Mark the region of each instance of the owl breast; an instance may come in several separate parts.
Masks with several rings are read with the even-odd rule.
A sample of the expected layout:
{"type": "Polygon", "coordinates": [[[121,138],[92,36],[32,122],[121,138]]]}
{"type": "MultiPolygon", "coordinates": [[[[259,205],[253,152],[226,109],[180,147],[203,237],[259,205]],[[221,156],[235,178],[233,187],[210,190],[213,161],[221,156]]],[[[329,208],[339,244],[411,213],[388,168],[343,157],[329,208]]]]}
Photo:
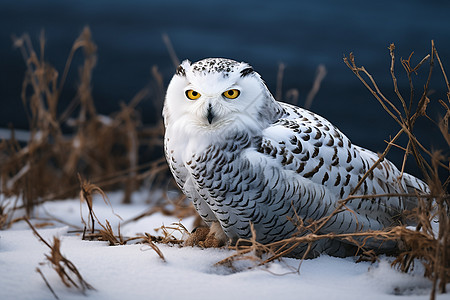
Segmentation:
{"type": "MultiPolygon", "coordinates": [[[[219,221],[224,231],[230,239],[251,238],[250,223],[255,226],[258,241],[265,243],[272,242],[292,235],[297,230],[293,221],[297,212],[291,207],[293,198],[296,204],[306,192],[297,181],[286,177],[286,173],[280,170],[275,161],[268,160],[265,155],[255,150],[262,147],[262,138],[258,136],[251,136],[246,132],[236,132],[223,137],[223,142],[211,144],[203,152],[192,154],[190,159],[180,164],[172,164],[172,169],[182,190],[192,199],[197,210],[208,225],[215,220],[219,221]]],[[[310,217],[318,218],[325,215],[332,204],[329,200],[326,205],[310,205],[304,206],[305,210],[310,217]]],[[[318,191],[318,198],[324,199],[325,191],[318,191]]]]}

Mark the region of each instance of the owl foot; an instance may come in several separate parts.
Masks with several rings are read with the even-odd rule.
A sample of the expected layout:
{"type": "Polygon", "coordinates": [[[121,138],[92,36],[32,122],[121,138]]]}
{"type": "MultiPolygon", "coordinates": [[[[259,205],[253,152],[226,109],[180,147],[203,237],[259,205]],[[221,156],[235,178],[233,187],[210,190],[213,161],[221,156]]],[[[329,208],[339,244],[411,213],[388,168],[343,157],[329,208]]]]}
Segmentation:
{"type": "Polygon", "coordinates": [[[210,227],[199,227],[195,229],[184,243],[185,246],[195,246],[197,245],[203,248],[218,248],[223,246],[227,243],[228,239],[223,230],[218,222],[214,222],[210,227]]]}

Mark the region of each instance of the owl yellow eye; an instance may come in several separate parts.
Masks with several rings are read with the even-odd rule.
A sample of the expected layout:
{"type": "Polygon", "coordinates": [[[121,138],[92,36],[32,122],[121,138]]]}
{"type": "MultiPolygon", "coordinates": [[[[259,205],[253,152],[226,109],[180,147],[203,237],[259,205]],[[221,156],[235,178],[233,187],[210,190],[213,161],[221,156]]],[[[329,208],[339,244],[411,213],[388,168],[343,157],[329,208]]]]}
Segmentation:
{"type": "Polygon", "coordinates": [[[225,91],[222,95],[227,98],[229,99],[233,99],[237,98],[240,94],[240,91],[236,89],[232,89],[225,91]]]}
{"type": "Polygon", "coordinates": [[[201,95],[201,94],[193,90],[187,90],[185,93],[187,98],[191,100],[195,100],[199,98],[201,95]]]}

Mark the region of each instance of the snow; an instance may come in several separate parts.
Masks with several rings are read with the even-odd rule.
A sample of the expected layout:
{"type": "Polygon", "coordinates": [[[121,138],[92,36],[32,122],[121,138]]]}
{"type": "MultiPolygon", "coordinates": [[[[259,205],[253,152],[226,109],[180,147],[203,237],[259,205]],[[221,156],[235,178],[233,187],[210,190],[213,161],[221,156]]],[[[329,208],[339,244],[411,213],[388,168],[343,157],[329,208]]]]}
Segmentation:
{"type": "MultiPolygon", "coordinates": [[[[16,129],[14,129],[14,136],[17,141],[27,142],[30,138],[30,132],[26,130],[16,129]]],[[[0,128],[0,140],[7,140],[11,139],[12,135],[12,133],[11,129],[5,128],[0,128]]]]}
{"type": "MultiPolygon", "coordinates": [[[[431,283],[420,275],[423,271],[419,263],[413,274],[403,274],[390,267],[389,258],[382,258],[379,263],[373,264],[366,262],[356,263],[354,258],[336,258],[324,255],[319,258],[303,261],[299,273],[292,272],[298,268],[300,261],[296,259],[284,259],[266,266],[248,269],[250,262],[240,262],[236,265],[238,273],[224,266],[216,266],[217,262],[233,254],[231,249],[205,249],[157,244],[167,261],[161,260],[154,250],[144,244],[133,244],[121,246],[109,246],[107,242],[83,241],[80,236],[72,232],[73,227],[66,224],[82,227],[80,215],[80,204],[77,199],[44,203],[37,209],[34,224],[43,223],[45,218],[58,217],[65,225],[53,221],[54,225],[38,229],[43,238],[51,242],[54,236],[61,238],[61,252],[68,259],[73,262],[85,280],[95,288],[84,295],[74,288],[66,288],[56,273],[45,261],[44,255],[49,253],[49,249],[35,237],[25,222],[16,223],[9,229],[0,231],[0,299],[53,299],[53,296],[36,270],[38,266],[60,299],[229,299],[400,299],[424,299],[429,299],[431,283]]],[[[122,222],[115,214],[127,221],[150,208],[144,201],[149,195],[145,193],[133,195],[133,205],[120,205],[121,193],[109,194],[114,211],[99,198],[95,198],[94,210],[101,223],[107,218],[117,233],[117,223],[122,222]]],[[[123,236],[134,236],[139,233],[159,234],[153,229],[180,221],[175,218],[157,213],[120,227],[123,236]]],[[[193,217],[181,221],[189,229],[192,229],[193,217]]],[[[437,299],[450,299],[450,294],[438,295],[437,299]]],[[[87,214],[83,203],[82,208],[83,217],[87,220],[87,214]]]]}

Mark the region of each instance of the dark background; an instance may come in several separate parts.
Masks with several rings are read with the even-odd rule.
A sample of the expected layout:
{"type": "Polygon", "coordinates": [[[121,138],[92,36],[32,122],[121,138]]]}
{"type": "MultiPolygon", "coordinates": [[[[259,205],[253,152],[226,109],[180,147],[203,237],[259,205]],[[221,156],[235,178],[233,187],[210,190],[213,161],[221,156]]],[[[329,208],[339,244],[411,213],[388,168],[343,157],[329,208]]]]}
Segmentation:
{"type": "MultiPolygon", "coordinates": [[[[98,62],[93,75],[93,95],[98,112],[107,114],[120,109],[120,101],[128,102],[141,89],[149,85],[152,78],[151,67],[157,65],[167,83],[175,70],[161,37],[164,32],[169,36],[179,58],[194,61],[207,57],[225,57],[249,62],[262,76],[275,94],[278,63],[286,64],[283,86],[284,91],[295,88],[300,92],[299,105],[303,104],[313,82],[317,66],[323,63],[327,69],[327,74],[310,110],[327,118],[344,132],[354,143],[379,152],[383,151],[390,136],[395,135],[399,128],[343,62],[343,56],[353,51],[359,64],[365,66],[375,78],[383,92],[391,99],[395,99],[389,69],[390,65],[389,44],[395,42],[397,58],[406,58],[414,51],[413,64],[417,63],[431,50],[431,40],[434,39],[444,65],[450,73],[450,1],[387,1],[338,1],[332,0],[306,1],[282,0],[267,2],[256,0],[201,1],[133,0],[123,2],[107,0],[19,0],[2,0],[0,4],[0,127],[7,127],[11,122],[17,128],[28,128],[20,95],[25,66],[19,50],[13,48],[12,36],[29,33],[37,49],[40,31],[45,29],[46,43],[46,59],[62,72],[70,48],[84,26],[89,25],[98,48],[98,62]]],[[[416,133],[426,147],[449,151],[432,122],[423,121],[418,124],[416,133]]],[[[444,82],[436,67],[430,97],[433,103],[427,113],[436,120],[443,112],[437,103],[438,99],[446,100],[444,82]]],[[[138,105],[144,124],[152,124],[159,113],[150,98],[138,105]]],[[[398,62],[396,67],[400,90],[409,98],[408,81],[401,66],[398,62]]],[[[421,94],[428,68],[423,68],[415,81],[417,99],[421,94]]],[[[76,87],[78,75],[75,68],[68,79],[64,96],[70,94],[76,87]]],[[[393,149],[388,157],[399,166],[404,155],[401,150],[393,149]]],[[[411,158],[406,170],[417,175],[411,158]]],[[[62,106],[71,99],[61,99],[62,106]]]]}

